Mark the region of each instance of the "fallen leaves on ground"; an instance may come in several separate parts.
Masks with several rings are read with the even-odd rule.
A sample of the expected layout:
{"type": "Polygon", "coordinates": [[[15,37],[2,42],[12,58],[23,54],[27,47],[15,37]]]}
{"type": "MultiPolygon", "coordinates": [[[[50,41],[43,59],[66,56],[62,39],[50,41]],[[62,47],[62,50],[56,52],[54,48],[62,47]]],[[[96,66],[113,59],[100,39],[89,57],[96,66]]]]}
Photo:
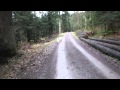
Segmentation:
{"type": "Polygon", "coordinates": [[[31,71],[37,72],[39,70],[34,67],[40,66],[38,67],[42,67],[42,66],[44,62],[45,58],[47,58],[48,55],[51,54],[57,44],[55,41],[51,43],[52,42],[50,42],[46,44],[47,43],[43,43],[33,44],[31,45],[27,43],[22,46],[18,51],[18,54],[14,57],[13,58],[9,58],[8,61],[9,61],[8,64],[0,65],[0,69],[1,73],[0,74],[0,78],[5,79],[15,79],[19,78],[17,77],[20,73],[24,73],[22,74],[27,75],[27,72],[28,74],[30,70],[31,72],[30,68],[31,69],[33,70],[31,71]]]}

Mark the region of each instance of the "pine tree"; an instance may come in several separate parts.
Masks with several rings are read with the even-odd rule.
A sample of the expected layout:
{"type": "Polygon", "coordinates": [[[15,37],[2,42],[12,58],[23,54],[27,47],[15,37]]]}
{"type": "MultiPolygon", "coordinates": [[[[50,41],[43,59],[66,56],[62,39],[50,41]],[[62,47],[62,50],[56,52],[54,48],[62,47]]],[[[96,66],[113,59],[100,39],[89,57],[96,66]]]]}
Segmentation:
{"type": "Polygon", "coordinates": [[[63,32],[67,32],[71,31],[70,23],[69,16],[70,16],[68,12],[69,11],[64,11],[62,15],[62,28],[63,32]]]}

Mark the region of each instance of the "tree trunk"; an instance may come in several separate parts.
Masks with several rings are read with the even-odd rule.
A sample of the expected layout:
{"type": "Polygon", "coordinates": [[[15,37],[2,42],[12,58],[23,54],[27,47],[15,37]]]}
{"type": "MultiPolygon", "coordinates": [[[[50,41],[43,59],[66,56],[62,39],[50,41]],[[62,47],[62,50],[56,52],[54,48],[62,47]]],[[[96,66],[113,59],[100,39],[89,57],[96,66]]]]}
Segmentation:
{"type": "Polygon", "coordinates": [[[120,61],[120,52],[117,51],[104,46],[102,46],[98,44],[93,41],[87,40],[89,39],[79,38],[80,40],[86,43],[95,48],[104,53],[108,55],[119,59],[120,61]]]}
{"type": "Polygon", "coordinates": [[[112,37],[114,38],[106,38],[109,40],[120,41],[120,38],[116,38],[112,37]]]}
{"type": "Polygon", "coordinates": [[[15,33],[13,29],[12,22],[12,11],[0,11],[0,56],[10,56],[15,55],[16,51],[16,44],[15,37],[15,33]]]}
{"type": "Polygon", "coordinates": [[[119,41],[109,40],[105,39],[101,39],[91,38],[89,37],[90,40],[93,40],[103,42],[116,45],[120,45],[120,42],[119,41]]]}
{"type": "MultiPolygon", "coordinates": [[[[115,45],[102,42],[97,41],[93,41],[96,43],[103,46],[113,49],[120,52],[120,46],[119,45],[115,45]]],[[[92,41],[94,40],[89,40],[92,41]]]]}

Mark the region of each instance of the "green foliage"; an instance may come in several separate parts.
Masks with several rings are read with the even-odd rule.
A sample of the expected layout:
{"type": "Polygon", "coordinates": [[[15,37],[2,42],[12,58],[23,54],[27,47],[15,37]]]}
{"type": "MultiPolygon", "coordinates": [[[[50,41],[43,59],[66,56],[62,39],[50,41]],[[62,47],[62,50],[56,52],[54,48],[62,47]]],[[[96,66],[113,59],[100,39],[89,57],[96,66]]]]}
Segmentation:
{"type": "Polygon", "coordinates": [[[73,30],[83,30],[85,27],[85,20],[84,16],[85,16],[83,12],[79,13],[80,12],[76,12],[70,16],[70,20],[71,26],[73,30]]]}
{"type": "Polygon", "coordinates": [[[13,21],[14,29],[16,33],[16,39],[17,43],[20,41],[26,41],[30,42],[31,41],[38,42],[40,38],[51,36],[54,33],[58,33],[58,17],[59,19],[58,11],[45,11],[47,12],[46,14],[42,14],[41,18],[36,16],[35,12],[31,11],[13,11],[13,21]]]}
{"type": "Polygon", "coordinates": [[[70,32],[71,30],[71,26],[69,17],[71,16],[69,15],[68,11],[64,11],[63,13],[65,14],[62,14],[62,28],[63,32],[70,32]]]}
{"type": "Polygon", "coordinates": [[[90,11],[88,12],[87,10],[86,15],[87,18],[88,16],[91,17],[91,20],[88,20],[88,24],[89,22],[88,27],[91,27],[91,23],[94,27],[99,26],[103,26],[105,30],[115,30],[118,26],[115,25],[120,22],[120,11],[90,11]]]}
{"type": "Polygon", "coordinates": [[[76,12],[70,16],[70,19],[71,25],[74,31],[75,30],[83,30],[81,31],[85,30],[83,31],[87,30],[94,31],[98,32],[98,34],[103,35],[108,35],[119,32],[120,26],[120,11],[87,11],[83,12],[76,12]]]}
{"type": "Polygon", "coordinates": [[[33,28],[33,24],[32,26],[33,22],[33,15],[31,11],[16,11],[14,12],[13,13],[13,23],[16,34],[16,40],[19,41],[23,41],[21,40],[26,41],[28,41],[29,43],[30,39],[32,39],[32,35],[33,31],[32,32],[33,28]]]}
{"type": "MultiPolygon", "coordinates": [[[[54,32],[55,34],[57,29],[58,31],[58,18],[57,20],[58,16],[59,18],[58,11],[48,11],[48,23],[49,33],[50,37],[53,33],[54,32]]],[[[58,33],[58,32],[57,31],[57,33],[58,33]]]]}
{"type": "Polygon", "coordinates": [[[111,35],[115,32],[112,30],[101,30],[101,35],[105,36],[110,35],[111,35]]]}

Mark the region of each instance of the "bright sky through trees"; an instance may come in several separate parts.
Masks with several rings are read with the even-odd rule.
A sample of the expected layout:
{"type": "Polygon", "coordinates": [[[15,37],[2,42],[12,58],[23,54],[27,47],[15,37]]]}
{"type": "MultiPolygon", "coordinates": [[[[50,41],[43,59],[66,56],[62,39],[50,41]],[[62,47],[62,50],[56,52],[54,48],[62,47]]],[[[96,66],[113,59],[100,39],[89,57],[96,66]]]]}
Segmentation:
{"type": "MultiPolygon", "coordinates": [[[[41,15],[40,11],[36,11],[36,15],[39,17],[41,17],[41,15]]],[[[77,11],[67,11],[71,14],[72,14],[77,11]]],[[[43,11],[43,13],[46,13],[46,11],[43,11]]],[[[85,12],[83,11],[78,11],[81,12],[85,12]]],[[[62,15],[62,10],[61,13],[62,15]]]]}

